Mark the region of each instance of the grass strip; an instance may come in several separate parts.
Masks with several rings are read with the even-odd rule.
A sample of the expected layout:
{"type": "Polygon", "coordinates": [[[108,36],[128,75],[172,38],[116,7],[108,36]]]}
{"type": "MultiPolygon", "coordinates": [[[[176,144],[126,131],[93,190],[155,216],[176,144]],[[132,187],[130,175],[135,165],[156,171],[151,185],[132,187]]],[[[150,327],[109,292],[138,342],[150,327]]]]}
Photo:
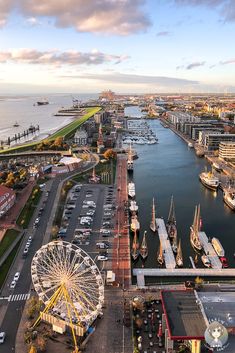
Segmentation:
{"type": "Polygon", "coordinates": [[[20,232],[14,229],[8,229],[5,234],[1,242],[0,243],[0,259],[5,252],[15,240],[17,237],[19,233],[20,232]]]}
{"type": "Polygon", "coordinates": [[[16,255],[18,249],[21,243],[21,241],[19,241],[9,255],[5,261],[0,268],[0,288],[1,288],[4,282],[9,270],[14,259],[16,255]]]}

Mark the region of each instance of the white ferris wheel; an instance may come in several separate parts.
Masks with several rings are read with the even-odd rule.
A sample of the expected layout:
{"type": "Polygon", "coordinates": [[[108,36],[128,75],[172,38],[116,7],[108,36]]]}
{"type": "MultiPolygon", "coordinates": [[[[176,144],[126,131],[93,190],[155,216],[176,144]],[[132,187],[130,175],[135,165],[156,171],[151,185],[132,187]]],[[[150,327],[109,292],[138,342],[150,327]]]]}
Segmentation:
{"type": "Polygon", "coordinates": [[[88,254],[80,248],[71,243],[63,241],[54,241],[42,246],[36,253],[32,261],[31,270],[32,279],[34,287],[41,301],[45,304],[47,312],[56,317],[68,322],[68,324],[81,326],[87,328],[101,312],[104,299],[104,286],[101,274],[97,266],[88,254]]]}

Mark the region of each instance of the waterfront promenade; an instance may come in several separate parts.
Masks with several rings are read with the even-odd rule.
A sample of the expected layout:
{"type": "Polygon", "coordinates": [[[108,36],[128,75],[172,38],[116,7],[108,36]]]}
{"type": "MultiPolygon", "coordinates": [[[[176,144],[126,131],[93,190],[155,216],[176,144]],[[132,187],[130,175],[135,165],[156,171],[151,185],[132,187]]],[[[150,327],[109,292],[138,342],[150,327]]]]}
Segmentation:
{"type": "Polygon", "coordinates": [[[118,155],[117,160],[116,187],[117,187],[116,196],[116,202],[117,206],[116,213],[116,225],[114,233],[113,250],[112,266],[112,270],[115,274],[115,281],[124,288],[129,288],[131,281],[131,271],[130,250],[129,229],[128,218],[128,214],[126,208],[128,202],[127,187],[127,164],[126,155],[118,155]]]}

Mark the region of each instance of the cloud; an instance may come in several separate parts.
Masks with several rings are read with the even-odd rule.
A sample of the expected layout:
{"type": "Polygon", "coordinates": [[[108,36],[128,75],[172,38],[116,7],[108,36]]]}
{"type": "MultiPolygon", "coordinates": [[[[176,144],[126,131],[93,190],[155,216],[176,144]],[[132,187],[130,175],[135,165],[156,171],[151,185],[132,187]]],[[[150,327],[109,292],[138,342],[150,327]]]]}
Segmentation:
{"type": "Polygon", "coordinates": [[[197,67],[204,66],[205,62],[205,61],[201,62],[194,62],[186,66],[186,69],[189,70],[190,70],[197,67]]]}
{"type": "Polygon", "coordinates": [[[167,36],[171,35],[171,32],[167,31],[163,31],[159,32],[155,35],[160,36],[167,36]]]}
{"type": "Polygon", "coordinates": [[[235,58],[230,59],[225,61],[220,61],[220,64],[223,65],[231,64],[235,64],[235,58]]]}
{"type": "Polygon", "coordinates": [[[61,52],[53,50],[49,51],[40,51],[33,49],[18,49],[15,50],[0,52],[0,63],[4,63],[8,62],[32,64],[52,65],[56,66],[67,65],[99,65],[105,63],[112,62],[116,64],[120,63],[129,57],[122,55],[115,55],[107,54],[94,50],[89,53],[80,52],[76,51],[71,51],[61,52]]]}
{"type": "Polygon", "coordinates": [[[200,61],[202,62],[193,62],[187,65],[180,65],[176,67],[177,70],[182,69],[190,70],[198,67],[203,66],[205,65],[205,61],[200,61]]]}
{"type": "Polygon", "coordinates": [[[214,8],[218,8],[220,13],[222,17],[225,21],[235,21],[235,1],[233,0],[174,0],[176,4],[178,4],[184,6],[206,6],[212,9],[214,8]]]}
{"type": "Polygon", "coordinates": [[[0,0],[0,20],[5,21],[8,13],[16,7],[15,3],[17,3],[17,10],[22,14],[27,17],[35,18],[40,17],[48,17],[54,20],[55,26],[64,28],[65,27],[74,27],[77,31],[82,32],[102,33],[120,35],[127,35],[138,32],[145,31],[151,24],[150,19],[144,11],[142,7],[146,4],[146,0],[61,0],[17,0],[16,2],[13,0],[0,0]]]}
{"type": "Polygon", "coordinates": [[[0,28],[4,26],[6,23],[6,19],[8,14],[11,10],[13,8],[14,0],[0,0],[0,28]]]}
{"type": "Polygon", "coordinates": [[[94,80],[103,81],[111,83],[128,84],[142,84],[151,85],[172,86],[181,86],[198,84],[198,81],[189,80],[180,78],[167,77],[161,76],[149,76],[145,75],[125,74],[121,73],[107,74],[95,74],[85,73],[81,75],[67,76],[60,76],[64,78],[81,79],[87,79],[94,80]]]}

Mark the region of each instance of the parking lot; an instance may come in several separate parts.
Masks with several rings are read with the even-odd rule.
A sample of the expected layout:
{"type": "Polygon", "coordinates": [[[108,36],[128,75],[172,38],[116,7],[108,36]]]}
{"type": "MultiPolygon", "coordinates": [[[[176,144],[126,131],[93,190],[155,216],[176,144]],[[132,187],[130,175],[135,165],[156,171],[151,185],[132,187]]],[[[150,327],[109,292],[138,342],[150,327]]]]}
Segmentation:
{"type": "Polygon", "coordinates": [[[113,221],[116,208],[115,203],[115,196],[113,187],[111,186],[92,184],[84,184],[86,185],[76,184],[70,191],[67,197],[62,219],[61,226],[58,234],[58,238],[72,242],[76,244],[89,254],[96,262],[101,270],[106,269],[111,269],[112,265],[112,246],[114,232],[115,234],[113,221]]]}

